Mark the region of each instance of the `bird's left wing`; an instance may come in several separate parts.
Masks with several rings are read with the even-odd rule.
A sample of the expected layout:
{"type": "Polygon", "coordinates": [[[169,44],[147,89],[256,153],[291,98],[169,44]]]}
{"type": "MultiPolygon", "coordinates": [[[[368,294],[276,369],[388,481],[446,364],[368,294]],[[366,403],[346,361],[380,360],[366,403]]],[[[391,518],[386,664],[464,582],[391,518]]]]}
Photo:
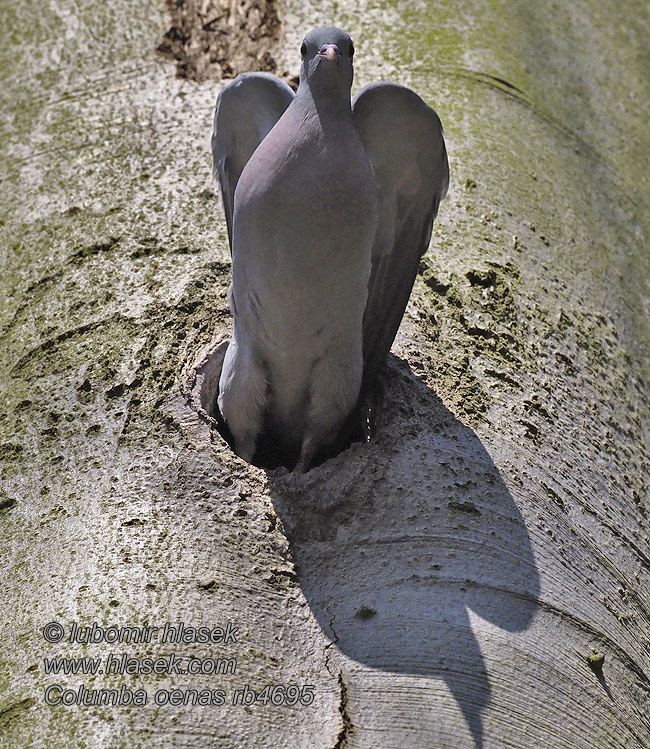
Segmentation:
{"type": "Polygon", "coordinates": [[[427,249],[440,202],[447,192],[449,177],[448,163],[441,123],[436,113],[413,91],[403,86],[387,83],[374,83],[366,86],[355,96],[352,103],[354,120],[375,173],[377,186],[379,219],[372,250],[372,265],[363,324],[363,353],[364,361],[363,388],[367,388],[375,378],[389,351],[401,321],[418,269],[420,258],[427,249]]]}
{"type": "Polygon", "coordinates": [[[274,75],[259,72],[242,74],[222,88],[217,97],[211,142],[213,159],[213,177],[219,182],[227,224],[230,247],[232,252],[232,228],[235,187],[246,164],[258,146],[282,115],[293,99],[294,93],[286,83],[274,75]]]}

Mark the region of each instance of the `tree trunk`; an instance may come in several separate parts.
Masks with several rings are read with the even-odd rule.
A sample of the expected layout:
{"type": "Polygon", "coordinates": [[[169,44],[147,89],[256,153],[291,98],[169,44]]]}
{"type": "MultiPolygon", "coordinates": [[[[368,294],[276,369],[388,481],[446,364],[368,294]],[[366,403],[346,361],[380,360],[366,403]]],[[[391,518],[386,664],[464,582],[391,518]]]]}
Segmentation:
{"type": "Polygon", "coordinates": [[[0,11],[2,88],[1,386],[3,683],[0,728],[5,746],[354,747],[642,747],[650,745],[648,478],[650,341],[649,195],[650,20],[646,3],[585,0],[563,5],[519,1],[342,6],[334,19],[322,3],[309,9],[293,0],[279,7],[286,24],[279,60],[296,71],[300,38],[312,25],[336,23],[352,33],[357,51],[355,88],[379,77],[410,85],[437,109],[445,128],[453,178],[384,377],[374,437],[303,476],[274,478],[234,457],[199,405],[198,388],[209,379],[196,362],[228,332],[229,259],[225,223],[210,177],[209,135],[217,84],[175,79],[174,64],[153,55],[167,26],[160,3],[49,1],[11,4],[0,11]],[[169,673],[96,673],[46,673],[51,658],[99,657],[104,670],[108,655],[165,658],[169,673]],[[94,700],[114,688],[123,704],[141,689],[147,704],[77,705],[82,684],[94,700]],[[178,628],[209,627],[212,642],[171,642],[164,624],[178,628]],[[144,624],[161,628],[144,642],[119,642],[127,625],[144,637],[144,624]]]}

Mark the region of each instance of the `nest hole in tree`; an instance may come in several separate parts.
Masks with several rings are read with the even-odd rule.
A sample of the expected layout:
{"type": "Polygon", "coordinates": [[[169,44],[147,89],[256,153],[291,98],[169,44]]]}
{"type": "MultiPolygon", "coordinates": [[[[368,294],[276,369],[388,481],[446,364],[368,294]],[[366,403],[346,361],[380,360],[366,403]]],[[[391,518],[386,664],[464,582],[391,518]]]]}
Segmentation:
{"type": "MultiPolygon", "coordinates": [[[[208,422],[212,428],[216,429],[234,452],[234,439],[220,412],[217,401],[219,393],[219,381],[229,340],[222,340],[206,351],[199,363],[194,368],[194,381],[191,391],[191,402],[198,411],[208,417],[208,422]]],[[[376,409],[365,399],[361,400],[339,430],[332,444],[321,449],[316,456],[311,466],[313,468],[336,456],[356,442],[369,442],[372,428],[373,413],[376,409]]],[[[286,443],[273,436],[265,437],[269,430],[264,429],[251,464],[268,470],[283,468],[293,470],[299,458],[299,443],[294,449],[286,447],[286,443]]]]}

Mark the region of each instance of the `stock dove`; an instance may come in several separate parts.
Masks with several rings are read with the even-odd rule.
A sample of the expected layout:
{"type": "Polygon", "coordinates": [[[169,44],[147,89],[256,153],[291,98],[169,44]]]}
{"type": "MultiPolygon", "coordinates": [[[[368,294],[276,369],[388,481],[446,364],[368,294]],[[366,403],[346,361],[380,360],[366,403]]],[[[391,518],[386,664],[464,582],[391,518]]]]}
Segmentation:
{"type": "Polygon", "coordinates": [[[390,83],[368,84],[350,102],[354,48],[350,36],[339,28],[323,27],[309,31],[301,46],[302,64],[297,95],[276,76],[263,73],[242,74],[222,89],[217,98],[212,138],[213,170],[223,198],[232,258],[232,283],[228,295],[235,328],[226,353],[219,384],[218,407],[232,437],[236,453],[251,463],[262,453],[274,452],[279,464],[303,473],[338,437],[360,396],[370,388],[394,340],[414,282],[420,258],[427,248],[438,207],[447,190],[449,170],[441,123],[435,112],[411,89],[390,83]]]}

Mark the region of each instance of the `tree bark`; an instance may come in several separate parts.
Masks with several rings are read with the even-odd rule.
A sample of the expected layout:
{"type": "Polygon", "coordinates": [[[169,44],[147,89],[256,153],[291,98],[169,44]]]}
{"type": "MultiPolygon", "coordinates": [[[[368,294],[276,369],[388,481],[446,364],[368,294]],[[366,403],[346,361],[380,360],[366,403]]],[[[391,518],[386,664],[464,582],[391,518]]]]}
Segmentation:
{"type": "Polygon", "coordinates": [[[384,376],[373,437],[303,476],[272,477],[234,457],[201,406],[198,391],[208,381],[197,365],[229,331],[229,260],[225,222],[210,177],[209,134],[218,84],[175,79],[173,64],[153,55],[167,26],[161,3],[50,1],[3,8],[0,59],[3,79],[0,319],[2,412],[0,419],[3,636],[0,729],[6,746],[351,747],[649,747],[650,627],[648,512],[650,329],[649,179],[650,19],[646,2],[581,0],[563,7],[518,1],[344,6],[333,19],[325,3],[309,7],[287,0],[281,58],[295,70],[301,36],[315,24],[336,23],[352,33],[357,51],[355,88],[380,77],[410,85],[437,109],[445,128],[453,179],[384,376]],[[225,673],[46,673],[46,658],[106,658],[110,654],[160,658],[235,659],[225,673]],[[46,689],[51,702],[85,689],[145,690],[147,705],[47,705],[46,689]],[[160,627],[147,643],[70,641],[73,624],[89,629],[110,639],[109,627],[160,627]],[[181,624],[215,631],[211,643],[163,641],[163,627],[181,624]],[[193,705],[200,694],[220,691],[225,704],[193,705]],[[262,689],[296,684],[305,704],[287,705],[294,691],[262,689]],[[63,627],[63,641],[53,640],[51,621],[63,627]]]}

